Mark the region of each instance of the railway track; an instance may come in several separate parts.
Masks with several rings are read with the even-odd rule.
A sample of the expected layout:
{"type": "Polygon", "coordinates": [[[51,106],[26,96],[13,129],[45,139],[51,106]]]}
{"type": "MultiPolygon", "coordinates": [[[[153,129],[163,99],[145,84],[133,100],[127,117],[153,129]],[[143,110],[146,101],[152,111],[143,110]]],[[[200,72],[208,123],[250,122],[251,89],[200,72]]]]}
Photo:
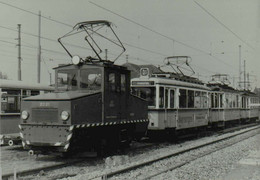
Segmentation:
{"type": "MultiPolygon", "coordinates": [[[[238,135],[246,133],[255,129],[256,129],[260,128],[260,126],[256,126],[258,127],[252,127],[248,130],[242,131],[244,132],[236,133],[235,135],[227,136],[218,140],[212,142],[201,144],[201,145],[190,148],[185,149],[185,150],[169,154],[166,156],[158,157],[148,161],[142,163],[136,164],[130,164],[129,166],[119,169],[114,170],[110,172],[102,173],[100,173],[100,176],[90,177],[88,178],[91,179],[106,177],[109,178],[122,173],[125,173],[132,170],[151,164],[155,162],[175,156],[182,154],[186,152],[200,148],[209,145],[231,138],[238,135]]],[[[22,176],[34,174],[37,174],[41,171],[51,171],[64,167],[69,166],[86,161],[93,161],[93,159],[80,158],[78,159],[71,159],[64,161],[56,162],[52,162],[52,164],[48,164],[38,167],[27,169],[20,170],[16,169],[15,176],[22,176]]],[[[140,145],[129,150],[129,152],[133,151],[134,150],[138,151],[144,149],[155,147],[159,148],[161,147],[157,144],[147,143],[143,145],[140,145]]],[[[6,172],[8,173],[3,172],[2,179],[4,180],[14,176],[14,172],[10,172],[6,172]]],[[[250,126],[241,126],[243,127],[231,128],[230,131],[225,131],[225,133],[230,132],[244,128],[250,126]]]]}
{"type": "MultiPolygon", "coordinates": [[[[157,162],[176,156],[195,150],[197,150],[204,147],[216,144],[223,141],[228,140],[237,136],[249,133],[248,135],[243,138],[236,141],[230,142],[223,144],[218,147],[215,147],[207,151],[203,151],[203,152],[189,158],[182,162],[174,164],[175,165],[166,168],[162,170],[155,172],[151,173],[149,170],[149,175],[141,178],[142,179],[150,179],[161,174],[178,168],[181,167],[190,162],[207,155],[220,150],[227,147],[253,136],[250,132],[256,131],[255,135],[259,133],[260,126],[258,125],[257,127],[251,128],[242,132],[240,132],[220,138],[211,142],[202,143],[202,144],[179,151],[170,153],[162,156],[151,159],[148,160],[140,163],[134,163],[126,167],[125,167],[107,172],[99,176],[91,177],[88,179],[102,179],[111,178],[122,174],[126,174],[137,169],[145,167],[157,162]]],[[[125,175],[124,177],[128,177],[129,176],[125,175]]],[[[233,127],[231,131],[234,131],[233,127]]]]}
{"type": "MultiPolygon", "coordinates": [[[[84,154],[78,154],[71,158],[63,159],[62,158],[53,156],[49,157],[47,155],[46,159],[45,156],[39,158],[35,155],[29,158],[39,162],[40,165],[38,166],[34,166],[29,169],[14,169],[13,167],[12,171],[4,172],[2,170],[2,179],[4,180],[9,179],[15,176],[17,177],[21,176],[25,176],[37,174],[44,172],[51,171],[68,166],[72,166],[75,164],[81,163],[87,161],[90,163],[88,164],[94,164],[94,161],[96,161],[101,158],[90,158],[83,153],[84,154]],[[44,164],[40,164],[42,162],[44,164]]],[[[162,146],[162,144],[156,143],[147,143],[141,144],[143,143],[137,143],[138,145],[133,147],[133,148],[128,149],[126,153],[128,153],[134,151],[139,151],[144,150],[148,148],[150,148],[154,146],[157,147],[162,146]]],[[[7,146],[3,147],[0,147],[6,151],[12,151],[14,152],[13,156],[15,153],[16,151],[25,153],[27,151],[25,151],[18,146],[12,147],[7,146]]],[[[6,158],[9,158],[11,155],[7,155],[10,156],[6,158]]],[[[21,158],[25,158],[23,157],[21,156],[21,158]]]]}

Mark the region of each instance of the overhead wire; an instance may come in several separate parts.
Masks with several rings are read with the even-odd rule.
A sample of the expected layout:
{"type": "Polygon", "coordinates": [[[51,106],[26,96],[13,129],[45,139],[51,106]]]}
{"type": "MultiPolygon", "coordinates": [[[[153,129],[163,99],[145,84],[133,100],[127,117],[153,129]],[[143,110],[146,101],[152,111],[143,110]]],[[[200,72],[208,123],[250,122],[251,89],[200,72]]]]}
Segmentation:
{"type": "Polygon", "coordinates": [[[210,16],[221,25],[231,33],[244,43],[249,47],[255,50],[255,48],[248,43],[239,36],[232,30],[227,26],[223,23],[216,17],[205,8],[195,0],[194,1],[195,3],[210,16]]]}
{"type": "MultiPolygon", "coordinates": [[[[209,55],[209,53],[200,49],[193,47],[187,44],[177,40],[171,37],[167,36],[148,27],[134,21],[119,14],[112,11],[97,4],[90,1],[90,3],[91,3],[109,12],[121,17],[122,18],[146,29],[150,31],[166,38],[183,45],[194,50],[199,51],[207,55],[209,55]]],[[[36,16],[39,16],[39,14],[33,12],[4,2],[0,1],[0,3],[16,9],[29,13],[36,16]]],[[[143,48],[132,45],[128,43],[124,43],[125,45],[145,51],[152,53],[155,53],[159,55],[165,56],[167,54],[164,54],[153,51],[143,48]]],[[[54,22],[64,25],[68,27],[74,27],[66,23],[41,15],[43,18],[51,21],[54,22]]],[[[43,48],[42,50],[49,52],[51,52],[61,54],[65,54],[67,53],[62,53],[57,51],[46,49],[43,48]]],[[[231,66],[231,65],[214,56],[210,56],[225,64],[229,66],[231,66]]],[[[37,37],[39,36],[30,33],[26,33],[22,32],[22,33],[33,36],[37,37]]],[[[41,38],[51,41],[55,41],[55,42],[57,41],[49,38],[43,37],[41,38]]],[[[0,27],[9,29],[3,26],[0,26],[0,27]]],[[[142,60],[139,58],[135,58],[140,60],[142,60]]],[[[15,29],[11,29],[9,30],[13,30],[15,29]]],[[[3,42],[3,40],[0,40],[1,41],[3,42]]],[[[25,45],[22,46],[26,47],[25,45]]],[[[144,60],[147,62],[149,61],[144,60]]],[[[16,43],[11,43],[14,44],[16,43]]]]}
{"type": "Polygon", "coordinates": [[[163,34],[150,28],[135,21],[130,19],[115,12],[106,8],[91,1],[88,1],[92,4],[104,10],[109,12],[126,20],[147,30],[161,36],[170,40],[176,42],[180,44],[196,51],[198,51],[204,53],[204,54],[212,57],[219,61],[220,61],[225,64],[231,67],[233,66],[216,57],[211,55],[207,52],[198,48],[196,48],[173,38],[163,34]]]}

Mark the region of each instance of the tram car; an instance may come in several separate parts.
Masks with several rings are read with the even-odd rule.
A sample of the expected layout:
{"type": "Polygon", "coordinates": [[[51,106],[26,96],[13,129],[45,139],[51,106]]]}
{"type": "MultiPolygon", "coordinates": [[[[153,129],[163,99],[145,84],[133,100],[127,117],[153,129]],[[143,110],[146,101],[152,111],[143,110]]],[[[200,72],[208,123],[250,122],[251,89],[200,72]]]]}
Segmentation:
{"type": "Polygon", "coordinates": [[[10,80],[0,79],[0,145],[7,145],[7,144],[11,146],[15,144],[20,143],[19,129],[18,126],[20,122],[20,116],[21,100],[24,98],[50,92],[54,90],[54,87],[49,86],[49,85],[34,83],[27,83],[22,81],[10,80]]]}
{"type": "MultiPolygon", "coordinates": [[[[133,78],[131,81],[132,92],[136,95],[148,100],[148,115],[149,119],[148,132],[149,136],[154,138],[158,137],[158,134],[164,134],[169,136],[167,137],[175,137],[175,135],[180,134],[187,133],[187,131],[191,131],[203,129],[207,127],[209,122],[208,118],[209,114],[209,104],[208,100],[210,88],[205,84],[195,78],[174,73],[158,73],[150,74],[148,68],[142,68],[140,71],[140,78],[133,78]]],[[[170,57],[173,58],[190,58],[188,57],[180,56],[170,57]]]]}
{"type": "Polygon", "coordinates": [[[241,122],[244,123],[257,122],[255,121],[259,120],[259,98],[255,93],[248,91],[242,91],[241,94],[242,98],[241,118],[241,122]]]}
{"type": "MultiPolygon", "coordinates": [[[[254,122],[259,118],[259,99],[254,93],[247,91],[237,90],[229,86],[227,74],[221,74],[213,75],[211,80],[208,84],[203,83],[197,79],[190,76],[186,76],[182,71],[170,73],[164,72],[154,73],[150,73],[148,68],[140,68],[140,77],[134,78],[131,81],[131,87],[134,94],[147,100],[148,102],[148,116],[150,121],[148,127],[148,136],[155,139],[159,138],[162,139],[164,135],[171,140],[174,139],[180,135],[189,135],[208,128],[223,128],[232,126],[243,123],[254,122]]],[[[178,60],[174,62],[181,61],[178,59],[187,59],[190,57],[182,56],[169,57],[178,60]]],[[[176,63],[172,64],[166,63],[172,66],[176,65],[175,70],[181,68],[176,63]]]]}
{"type": "MultiPolygon", "coordinates": [[[[59,38],[60,43],[72,58],[72,64],[65,65],[55,68],[56,83],[55,86],[55,92],[51,93],[27,98],[22,101],[22,112],[20,128],[20,133],[24,148],[30,150],[31,153],[60,152],[86,151],[99,152],[103,149],[113,149],[128,145],[132,139],[143,137],[147,129],[148,124],[147,109],[147,102],[143,99],[130,94],[130,71],[124,67],[116,65],[111,61],[103,60],[92,45],[94,43],[88,43],[96,54],[97,58],[91,57],[82,58],[78,56],[72,56],[59,38]]],[[[111,28],[111,23],[107,21],[90,21],[86,22],[78,23],[73,30],[78,31],[85,31],[89,34],[98,36],[96,28],[98,29],[105,26],[111,28]]],[[[122,45],[118,40],[118,44],[122,45]]],[[[86,42],[89,39],[85,38],[86,42]]]]}
{"type": "Polygon", "coordinates": [[[255,122],[258,118],[258,114],[259,110],[257,105],[260,99],[253,93],[249,91],[241,90],[237,90],[228,85],[231,83],[228,80],[228,75],[224,74],[217,74],[212,76],[212,80],[207,84],[211,88],[210,97],[211,106],[210,113],[210,122],[213,127],[217,127],[232,126],[236,124],[242,124],[250,122],[255,122]]]}
{"type": "Polygon", "coordinates": [[[208,83],[208,87],[212,88],[211,89],[210,94],[210,98],[209,100],[211,105],[209,120],[211,126],[215,128],[223,127],[227,126],[231,126],[235,124],[239,124],[241,119],[241,92],[229,86],[230,82],[228,80],[228,75],[226,74],[216,74],[211,76],[212,80],[208,83]]]}

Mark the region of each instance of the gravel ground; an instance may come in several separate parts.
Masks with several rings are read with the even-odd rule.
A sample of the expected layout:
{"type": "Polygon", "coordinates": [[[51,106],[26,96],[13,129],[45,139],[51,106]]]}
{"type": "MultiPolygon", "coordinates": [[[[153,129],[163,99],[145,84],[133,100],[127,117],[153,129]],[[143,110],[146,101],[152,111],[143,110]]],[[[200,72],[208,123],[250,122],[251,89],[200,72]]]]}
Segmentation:
{"type": "MultiPolygon", "coordinates": [[[[162,145],[155,148],[142,150],[137,153],[129,153],[125,155],[119,156],[114,156],[106,158],[87,161],[83,163],[79,163],[75,165],[62,168],[49,172],[45,172],[43,171],[36,176],[29,176],[23,177],[20,179],[25,180],[38,179],[42,180],[49,179],[53,179],[74,180],[83,179],[83,180],[100,175],[101,171],[103,173],[108,172],[114,169],[122,168],[136,163],[145,161],[148,159],[152,159],[156,156],[158,157],[174,151],[180,151],[180,150],[206,142],[209,142],[229,135],[233,133],[229,133],[220,136],[216,136],[206,137],[196,140],[188,141],[180,144],[176,144],[168,146],[162,145]]],[[[186,178],[187,171],[185,170],[180,172],[179,174],[173,171],[174,176],[169,173],[163,176],[159,176],[159,178],[164,179],[192,179],[191,176],[186,178]]],[[[217,162],[222,162],[218,160],[208,159],[209,162],[213,162],[212,167],[217,166],[217,162]]],[[[203,173],[198,173],[199,176],[194,176],[195,177],[203,177],[203,173]]],[[[124,179],[131,179],[135,176],[127,176],[129,177],[124,179]]],[[[206,178],[207,176],[204,177],[207,179],[215,179],[213,178],[206,178]]],[[[206,169],[207,165],[202,169],[206,169]]],[[[158,180],[158,177],[154,178],[158,180]]],[[[197,180],[198,178],[192,178],[197,180]]],[[[244,131],[244,129],[239,132],[244,131]]],[[[181,161],[181,158],[178,159],[181,161]]]]}
{"type": "MultiPolygon", "coordinates": [[[[159,179],[168,180],[166,179],[173,180],[195,180],[202,179],[200,180],[217,179],[225,179],[228,172],[232,170],[238,161],[244,157],[245,157],[253,150],[258,148],[260,143],[260,135],[257,135],[239,143],[211,154],[207,156],[200,158],[182,167],[162,175],[158,176],[152,179],[161,180],[159,179]]],[[[255,179],[260,179],[260,168],[252,176],[254,180],[255,179]]]]}

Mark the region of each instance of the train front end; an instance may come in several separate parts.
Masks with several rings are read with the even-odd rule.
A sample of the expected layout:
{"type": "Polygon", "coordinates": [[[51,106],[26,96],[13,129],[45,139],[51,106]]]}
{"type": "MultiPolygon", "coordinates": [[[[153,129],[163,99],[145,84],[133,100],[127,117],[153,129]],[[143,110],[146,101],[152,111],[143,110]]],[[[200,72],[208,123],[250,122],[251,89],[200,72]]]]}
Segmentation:
{"type": "Polygon", "coordinates": [[[36,97],[30,98],[25,99],[22,104],[21,124],[19,125],[20,131],[20,136],[22,139],[22,144],[25,149],[45,151],[51,151],[67,152],[73,132],[73,126],[71,126],[71,102],[66,95],[68,94],[50,93],[51,94],[41,95],[36,97]]]}

